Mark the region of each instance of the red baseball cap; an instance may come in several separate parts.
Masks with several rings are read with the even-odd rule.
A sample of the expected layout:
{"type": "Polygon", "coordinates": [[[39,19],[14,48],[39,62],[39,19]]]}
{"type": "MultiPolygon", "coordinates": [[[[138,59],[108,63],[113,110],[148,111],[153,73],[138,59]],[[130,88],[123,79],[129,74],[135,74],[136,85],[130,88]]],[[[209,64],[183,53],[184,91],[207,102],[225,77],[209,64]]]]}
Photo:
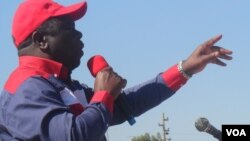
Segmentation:
{"type": "Polygon", "coordinates": [[[43,23],[48,19],[52,17],[60,16],[64,15],[68,15],[75,21],[79,19],[85,15],[87,8],[87,2],[85,1],[75,4],[68,6],[64,6],[57,3],[52,0],[27,0],[22,3],[21,3],[16,12],[14,16],[12,28],[12,35],[14,39],[14,42],[17,48],[33,31],[34,31],[43,23]]]}

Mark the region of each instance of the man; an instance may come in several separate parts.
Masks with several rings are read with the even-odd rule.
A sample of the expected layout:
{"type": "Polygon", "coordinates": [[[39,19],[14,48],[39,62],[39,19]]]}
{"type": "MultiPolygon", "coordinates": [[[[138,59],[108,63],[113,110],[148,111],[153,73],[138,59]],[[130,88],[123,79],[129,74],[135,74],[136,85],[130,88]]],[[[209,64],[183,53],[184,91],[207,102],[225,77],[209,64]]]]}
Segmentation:
{"type": "Polygon", "coordinates": [[[105,133],[109,126],[119,124],[125,121],[126,119],[120,109],[114,102],[120,94],[125,96],[132,110],[133,116],[138,116],[159,104],[174,94],[192,75],[201,71],[210,63],[223,66],[227,65],[218,58],[231,60],[231,51],[214,45],[222,36],[217,36],[200,45],[187,59],[171,67],[166,71],[159,74],[154,78],[137,86],[123,90],[126,84],[126,80],[113,71],[111,67],[106,67],[97,74],[95,81],[94,88],[90,88],[83,84],[71,79],[71,72],[80,65],[80,59],[83,55],[83,50],[84,45],[81,40],[82,34],[76,30],[74,22],[84,16],[87,8],[86,2],[81,2],[71,6],[65,7],[50,0],[26,0],[18,8],[14,16],[12,32],[14,43],[17,48],[19,57],[19,65],[11,74],[5,85],[0,98],[0,139],[5,140],[44,141],[101,141],[105,140],[105,133]]]}

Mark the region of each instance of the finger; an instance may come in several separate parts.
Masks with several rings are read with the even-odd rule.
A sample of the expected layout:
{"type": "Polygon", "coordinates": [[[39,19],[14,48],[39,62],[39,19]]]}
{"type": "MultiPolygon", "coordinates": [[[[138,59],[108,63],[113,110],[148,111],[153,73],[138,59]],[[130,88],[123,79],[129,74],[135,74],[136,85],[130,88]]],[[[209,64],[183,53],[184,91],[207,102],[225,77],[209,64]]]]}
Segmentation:
{"type": "Polygon", "coordinates": [[[117,76],[118,80],[117,78],[118,84],[118,89],[122,90],[122,89],[126,87],[127,81],[128,80],[121,78],[119,75],[119,79],[117,76]]]}
{"type": "Polygon", "coordinates": [[[119,80],[122,81],[123,79],[117,72],[113,72],[113,76],[119,80]]]}
{"type": "Polygon", "coordinates": [[[207,41],[203,44],[203,47],[209,47],[213,45],[217,42],[222,38],[222,35],[218,35],[214,37],[207,41]]]}
{"type": "Polygon", "coordinates": [[[212,45],[211,50],[215,51],[219,51],[221,55],[222,54],[228,54],[229,55],[233,53],[232,51],[218,46],[213,46],[212,45]]]}
{"type": "Polygon", "coordinates": [[[232,57],[230,56],[228,56],[232,54],[232,51],[230,50],[225,49],[221,47],[216,46],[212,46],[211,49],[214,53],[215,51],[216,56],[222,59],[228,60],[232,60],[232,57]]]}
{"type": "Polygon", "coordinates": [[[219,57],[219,58],[227,60],[232,60],[232,57],[227,55],[221,55],[217,57],[219,57]]]}
{"type": "Polygon", "coordinates": [[[214,64],[216,64],[222,66],[226,66],[226,63],[223,62],[217,58],[211,62],[214,64]]]}
{"type": "Polygon", "coordinates": [[[112,67],[108,66],[104,68],[99,72],[113,72],[113,71],[112,67]]]}
{"type": "Polygon", "coordinates": [[[126,88],[125,87],[127,83],[127,80],[123,78],[118,74],[115,72],[113,72],[114,75],[118,82],[119,81],[121,84],[122,88],[126,88]]]}

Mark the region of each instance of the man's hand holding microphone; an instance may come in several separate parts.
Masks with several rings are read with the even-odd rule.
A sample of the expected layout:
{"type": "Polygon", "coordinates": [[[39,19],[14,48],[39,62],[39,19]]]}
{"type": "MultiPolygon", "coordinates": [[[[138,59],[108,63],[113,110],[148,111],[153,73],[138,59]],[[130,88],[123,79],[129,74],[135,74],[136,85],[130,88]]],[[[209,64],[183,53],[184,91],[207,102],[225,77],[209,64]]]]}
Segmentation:
{"type": "Polygon", "coordinates": [[[114,100],[120,95],[121,91],[126,85],[127,82],[126,79],[124,79],[115,72],[113,70],[111,67],[108,66],[104,68],[97,73],[94,85],[94,91],[101,91],[105,90],[106,91],[113,96],[114,100]]]}
{"type": "Polygon", "coordinates": [[[96,77],[94,85],[94,90],[95,92],[102,91],[106,91],[110,94],[111,94],[119,108],[122,112],[129,123],[131,125],[132,125],[136,122],[133,116],[131,108],[127,101],[125,96],[121,94],[122,89],[126,87],[127,81],[128,80],[124,79],[115,72],[113,71],[112,66],[111,68],[103,57],[99,55],[97,55],[90,58],[87,64],[92,76],[96,77]]]}

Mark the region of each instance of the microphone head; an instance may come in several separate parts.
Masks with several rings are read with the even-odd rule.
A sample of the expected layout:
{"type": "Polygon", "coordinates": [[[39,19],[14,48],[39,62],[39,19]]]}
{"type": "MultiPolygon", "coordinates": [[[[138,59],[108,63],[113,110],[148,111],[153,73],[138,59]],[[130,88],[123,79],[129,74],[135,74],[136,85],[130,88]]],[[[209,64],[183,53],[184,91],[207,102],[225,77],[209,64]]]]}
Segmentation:
{"type": "Polygon", "coordinates": [[[109,66],[107,62],[104,58],[104,57],[100,55],[96,55],[92,57],[88,60],[87,65],[93,77],[96,77],[97,73],[106,67],[107,67],[109,66]]]}
{"type": "Polygon", "coordinates": [[[210,124],[208,120],[209,119],[204,118],[201,118],[197,119],[195,123],[195,127],[196,127],[198,131],[203,132],[207,129],[210,124]]]}

